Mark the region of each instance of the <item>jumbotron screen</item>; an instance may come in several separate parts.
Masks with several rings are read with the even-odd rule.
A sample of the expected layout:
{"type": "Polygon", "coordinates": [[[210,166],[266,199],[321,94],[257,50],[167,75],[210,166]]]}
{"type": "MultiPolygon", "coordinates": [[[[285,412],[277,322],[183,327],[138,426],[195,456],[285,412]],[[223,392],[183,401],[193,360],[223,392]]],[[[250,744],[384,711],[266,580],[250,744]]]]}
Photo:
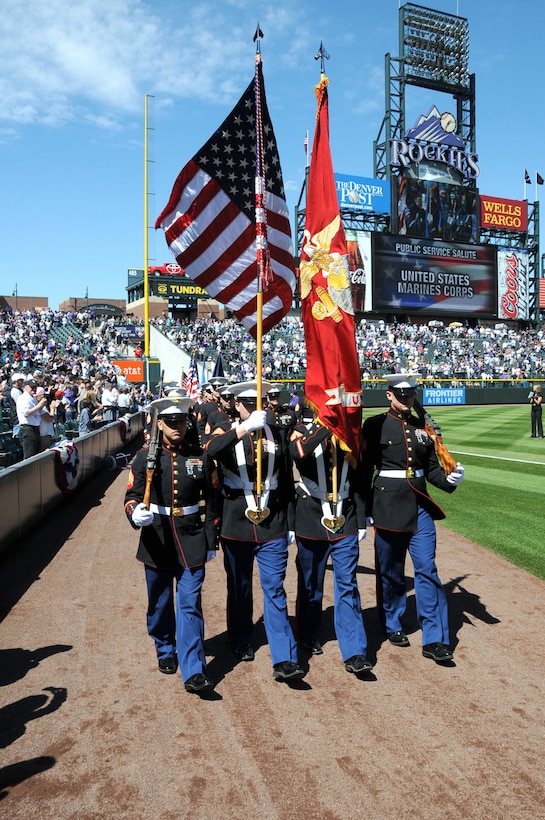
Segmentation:
{"type": "Polygon", "coordinates": [[[471,244],[478,242],[478,219],[479,199],[477,190],[443,181],[435,181],[423,179],[400,178],[398,182],[397,201],[394,205],[397,221],[397,234],[471,244]]]}
{"type": "Polygon", "coordinates": [[[428,314],[433,316],[445,314],[461,316],[468,315],[494,318],[497,313],[497,247],[492,245],[455,244],[429,239],[415,239],[401,235],[392,235],[375,232],[372,236],[372,298],[373,310],[379,311],[428,314]]]}

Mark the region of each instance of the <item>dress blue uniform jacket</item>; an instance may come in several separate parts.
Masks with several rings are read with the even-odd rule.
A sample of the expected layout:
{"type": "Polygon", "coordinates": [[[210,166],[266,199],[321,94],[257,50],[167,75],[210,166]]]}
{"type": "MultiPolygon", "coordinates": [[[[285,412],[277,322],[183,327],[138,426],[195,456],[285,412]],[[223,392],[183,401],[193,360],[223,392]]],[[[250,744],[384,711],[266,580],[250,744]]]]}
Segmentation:
{"type": "Polygon", "coordinates": [[[417,532],[418,506],[424,508],[434,520],[444,519],[446,515],[439,505],[432,500],[427,492],[426,481],[450,494],[457,488],[447,482],[445,473],[437,457],[433,441],[424,428],[424,421],[413,414],[405,416],[392,410],[369,418],[364,423],[362,430],[363,491],[367,516],[373,516],[376,528],[401,532],[417,532]],[[404,470],[408,475],[404,478],[389,478],[379,476],[379,470],[404,470]],[[424,474],[421,478],[411,477],[412,471],[423,470],[424,474]]]}
{"type": "MultiPolygon", "coordinates": [[[[223,502],[221,534],[223,538],[256,542],[262,542],[286,537],[288,529],[293,530],[293,477],[287,453],[286,433],[273,424],[274,417],[273,413],[267,413],[275,446],[274,463],[274,476],[277,481],[277,488],[270,490],[267,505],[270,514],[260,523],[256,525],[246,517],[247,502],[243,490],[229,487],[223,479],[224,470],[239,475],[235,447],[238,442],[236,431],[232,426],[228,416],[216,417],[216,426],[206,444],[207,453],[217,462],[223,502]]],[[[257,431],[241,438],[244,448],[249,483],[256,481],[256,451],[257,431]]],[[[268,455],[264,451],[262,459],[262,478],[265,479],[268,455]]],[[[265,431],[261,436],[265,440],[265,431]]]]}
{"type": "MultiPolygon", "coordinates": [[[[179,567],[196,567],[205,564],[207,551],[215,551],[220,511],[220,501],[214,465],[201,448],[184,441],[178,449],[163,443],[158,452],[157,463],[152,481],[150,503],[171,508],[188,507],[199,504],[199,512],[170,516],[156,513],[153,524],[142,528],[136,558],[147,565],[161,569],[175,569],[179,567]]],[[[148,447],[138,452],[131,467],[125,498],[125,508],[128,519],[133,527],[131,516],[135,506],[143,500],[146,483],[146,474],[148,447]]]]}
{"type": "MultiPolygon", "coordinates": [[[[361,478],[351,466],[346,474],[349,485],[349,494],[342,504],[342,514],[345,520],[342,526],[334,533],[327,530],[321,522],[323,513],[321,500],[307,494],[302,487],[296,488],[295,531],[300,537],[323,540],[335,540],[350,535],[356,535],[359,528],[365,528],[365,505],[361,492],[361,478]]],[[[314,423],[308,426],[301,422],[296,425],[292,434],[289,451],[303,480],[308,479],[318,485],[318,475],[315,454],[317,446],[321,443],[324,448],[324,462],[327,480],[327,491],[331,493],[331,436],[327,427],[314,423]]],[[[344,459],[344,452],[337,444],[337,471],[340,480],[344,459]]],[[[336,507],[332,505],[333,512],[336,507]]]]}

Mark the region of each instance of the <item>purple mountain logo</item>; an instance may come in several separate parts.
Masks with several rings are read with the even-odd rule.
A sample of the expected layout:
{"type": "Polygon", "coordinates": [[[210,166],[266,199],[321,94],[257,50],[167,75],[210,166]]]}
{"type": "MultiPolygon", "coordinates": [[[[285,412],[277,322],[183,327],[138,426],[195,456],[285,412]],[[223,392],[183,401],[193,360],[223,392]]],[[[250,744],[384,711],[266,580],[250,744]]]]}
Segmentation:
{"type": "Polygon", "coordinates": [[[435,104],[429,111],[427,115],[421,115],[414,126],[406,132],[405,139],[415,139],[452,146],[458,148],[465,148],[464,143],[454,132],[456,125],[456,119],[450,112],[440,113],[435,104]]]}

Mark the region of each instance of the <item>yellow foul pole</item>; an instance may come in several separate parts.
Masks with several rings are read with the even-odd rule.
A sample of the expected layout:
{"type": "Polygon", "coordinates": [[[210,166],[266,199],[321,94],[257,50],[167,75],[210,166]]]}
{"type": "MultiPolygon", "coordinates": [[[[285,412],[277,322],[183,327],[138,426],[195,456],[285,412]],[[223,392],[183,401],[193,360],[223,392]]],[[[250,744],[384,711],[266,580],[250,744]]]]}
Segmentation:
{"type": "Polygon", "coordinates": [[[150,342],[149,335],[149,250],[148,243],[149,209],[148,196],[149,198],[148,183],[148,95],[145,95],[144,116],[144,352],[146,359],[149,359],[149,346],[150,342]]]}

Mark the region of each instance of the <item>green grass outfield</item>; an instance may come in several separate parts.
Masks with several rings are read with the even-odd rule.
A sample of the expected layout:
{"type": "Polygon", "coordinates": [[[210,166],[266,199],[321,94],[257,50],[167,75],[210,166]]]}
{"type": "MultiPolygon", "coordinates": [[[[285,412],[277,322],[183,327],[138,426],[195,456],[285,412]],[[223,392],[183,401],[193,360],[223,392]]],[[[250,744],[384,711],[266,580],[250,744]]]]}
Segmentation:
{"type": "Polygon", "coordinates": [[[454,493],[449,495],[428,485],[430,493],[448,515],[443,523],[446,527],[489,549],[545,581],[544,513],[545,509],[545,439],[530,438],[530,406],[508,405],[494,406],[435,406],[425,408],[440,425],[444,443],[452,454],[465,467],[465,479],[454,493]]]}

